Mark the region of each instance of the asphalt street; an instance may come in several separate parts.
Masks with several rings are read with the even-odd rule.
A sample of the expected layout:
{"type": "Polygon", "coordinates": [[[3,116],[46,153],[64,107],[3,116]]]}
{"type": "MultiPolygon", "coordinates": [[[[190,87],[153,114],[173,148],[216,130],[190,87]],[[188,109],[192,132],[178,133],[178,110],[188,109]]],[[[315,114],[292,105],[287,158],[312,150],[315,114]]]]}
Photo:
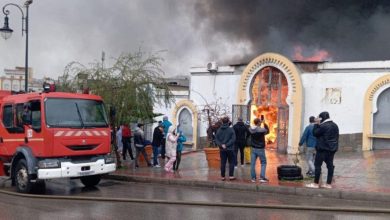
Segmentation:
{"type": "MultiPolygon", "coordinates": [[[[313,210],[309,211],[298,209],[274,209],[212,206],[167,204],[161,203],[147,203],[100,201],[94,198],[118,198],[172,201],[187,201],[204,202],[212,204],[223,203],[278,205],[297,205],[303,207],[309,206],[326,207],[364,208],[368,207],[377,208],[388,208],[390,204],[382,202],[354,201],[313,197],[301,197],[288,195],[220,189],[210,189],[191,187],[172,186],[142,183],[136,183],[108,180],[103,180],[99,187],[89,188],[84,188],[78,180],[56,180],[47,182],[45,192],[36,192],[36,195],[63,196],[70,196],[75,198],[74,200],[27,198],[19,196],[1,194],[0,199],[0,207],[1,219],[30,219],[32,215],[36,219],[157,219],[276,219],[390,219],[390,214],[334,211],[330,212],[313,210]],[[79,197],[89,197],[94,199],[82,201],[75,199],[79,197]]],[[[15,190],[6,182],[1,189],[11,192],[15,190]]]]}

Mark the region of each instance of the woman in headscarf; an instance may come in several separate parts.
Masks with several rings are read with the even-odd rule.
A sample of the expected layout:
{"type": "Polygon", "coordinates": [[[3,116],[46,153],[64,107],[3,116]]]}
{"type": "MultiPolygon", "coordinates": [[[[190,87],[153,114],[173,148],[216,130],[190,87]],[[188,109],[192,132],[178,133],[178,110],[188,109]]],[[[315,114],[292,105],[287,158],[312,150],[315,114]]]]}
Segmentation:
{"type": "Polygon", "coordinates": [[[177,141],[179,137],[180,136],[176,135],[176,130],[175,126],[171,125],[168,130],[168,132],[166,138],[166,156],[169,157],[169,161],[167,162],[165,166],[165,170],[168,172],[173,172],[173,165],[176,160],[177,141]]]}

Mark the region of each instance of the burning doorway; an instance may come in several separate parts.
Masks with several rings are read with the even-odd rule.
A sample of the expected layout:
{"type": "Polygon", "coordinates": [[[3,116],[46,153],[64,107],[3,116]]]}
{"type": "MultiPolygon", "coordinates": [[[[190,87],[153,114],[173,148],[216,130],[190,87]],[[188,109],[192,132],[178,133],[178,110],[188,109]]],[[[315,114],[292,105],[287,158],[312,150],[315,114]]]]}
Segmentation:
{"type": "MultiPolygon", "coordinates": [[[[302,109],[303,105],[302,84],[299,70],[296,67],[288,58],[274,53],[265,53],[252,60],[244,70],[240,78],[240,82],[238,87],[237,100],[237,105],[245,105],[247,110],[248,120],[250,119],[252,104],[256,106],[268,106],[275,106],[278,110],[277,114],[278,116],[276,126],[276,142],[272,145],[281,152],[286,152],[290,154],[296,154],[298,151],[298,145],[301,133],[302,119],[302,109]],[[270,82],[270,88],[265,86],[270,82]],[[281,82],[279,85],[279,75],[281,82]],[[271,93],[271,96],[266,96],[271,93]],[[271,72],[271,81],[270,79],[271,72]]],[[[233,113],[233,120],[235,115],[233,113]]]]}
{"type": "Polygon", "coordinates": [[[282,71],[277,68],[270,66],[266,66],[258,71],[251,82],[250,93],[251,97],[250,106],[250,120],[252,124],[254,118],[259,118],[264,119],[265,123],[269,126],[270,133],[266,136],[267,145],[272,148],[277,149],[277,152],[286,153],[288,144],[288,133],[289,111],[289,107],[286,101],[288,93],[288,83],[286,78],[282,71]]]}

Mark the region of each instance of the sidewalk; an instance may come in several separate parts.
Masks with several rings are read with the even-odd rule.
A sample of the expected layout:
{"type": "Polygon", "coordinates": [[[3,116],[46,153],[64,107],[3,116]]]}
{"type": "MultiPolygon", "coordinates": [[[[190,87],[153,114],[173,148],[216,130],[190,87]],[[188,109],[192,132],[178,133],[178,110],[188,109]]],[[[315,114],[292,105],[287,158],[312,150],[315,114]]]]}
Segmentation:
{"type": "MultiPolygon", "coordinates": [[[[255,183],[250,183],[250,165],[246,164],[243,168],[239,165],[235,172],[236,181],[220,181],[220,168],[209,168],[203,151],[188,153],[183,155],[179,171],[175,173],[168,173],[163,169],[164,161],[160,159],[162,168],[154,168],[142,166],[133,170],[132,161],[124,161],[124,167],[109,175],[108,178],[139,182],[151,182],[165,184],[171,184],[219,188],[259,191],[265,192],[337,198],[348,199],[365,200],[390,201],[390,151],[381,150],[366,152],[337,152],[334,160],[335,168],[333,189],[308,189],[303,185],[314,180],[306,178],[302,181],[279,181],[277,177],[277,166],[284,164],[293,164],[294,155],[282,155],[272,151],[267,151],[267,169],[266,174],[270,182],[265,184],[255,183]]],[[[298,165],[302,167],[303,175],[308,170],[302,154],[299,158],[298,165]]],[[[326,181],[327,168],[323,164],[322,171],[323,169],[322,182],[326,181]]],[[[260,169],[260,165],[257,161],[256,170],[258,176],[260,169]]]]}

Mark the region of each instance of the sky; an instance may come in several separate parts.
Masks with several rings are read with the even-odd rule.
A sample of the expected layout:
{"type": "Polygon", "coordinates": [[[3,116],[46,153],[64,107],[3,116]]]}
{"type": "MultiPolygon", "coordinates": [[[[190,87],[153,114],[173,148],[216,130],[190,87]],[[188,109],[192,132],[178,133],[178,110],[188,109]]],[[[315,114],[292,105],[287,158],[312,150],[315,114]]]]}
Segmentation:
{"type": "MultiPolygon", "coordinates": [[[[29,66],[33,68],[35,78],[48,77],[55,78],[63,74],[65,66],[74,60],[86,65],[100,60],[104,50],[107,65],[122,53],[133,52],[141,48],[144,52],[157,53],[164,59],[163,68],[167,76],[188,75],[190,67],[206,67],[208,62],[215,61],[220,65],[247,63],[262,53],[269,52],[279,53],[293,60],[359,61],[378,60],[390,60],[390,1],[382,0],[247,0],[243,1],[229,0],[61,0],[36,0],[30,5],[29,24],[29,66]]],[[[24,65],[25,49],[25,38],[21,31],[22,16],[16,7],[9,6],[10,27],[15,31],[9,40],[0,39],[0,71],[24,65]]],[[[0,0],[0,7],[10,2],[23,5],[24,1],[18,0],[0,0]]],[[[0,10],[0,26],[3,26],[3,15],[0,10]]]]}

